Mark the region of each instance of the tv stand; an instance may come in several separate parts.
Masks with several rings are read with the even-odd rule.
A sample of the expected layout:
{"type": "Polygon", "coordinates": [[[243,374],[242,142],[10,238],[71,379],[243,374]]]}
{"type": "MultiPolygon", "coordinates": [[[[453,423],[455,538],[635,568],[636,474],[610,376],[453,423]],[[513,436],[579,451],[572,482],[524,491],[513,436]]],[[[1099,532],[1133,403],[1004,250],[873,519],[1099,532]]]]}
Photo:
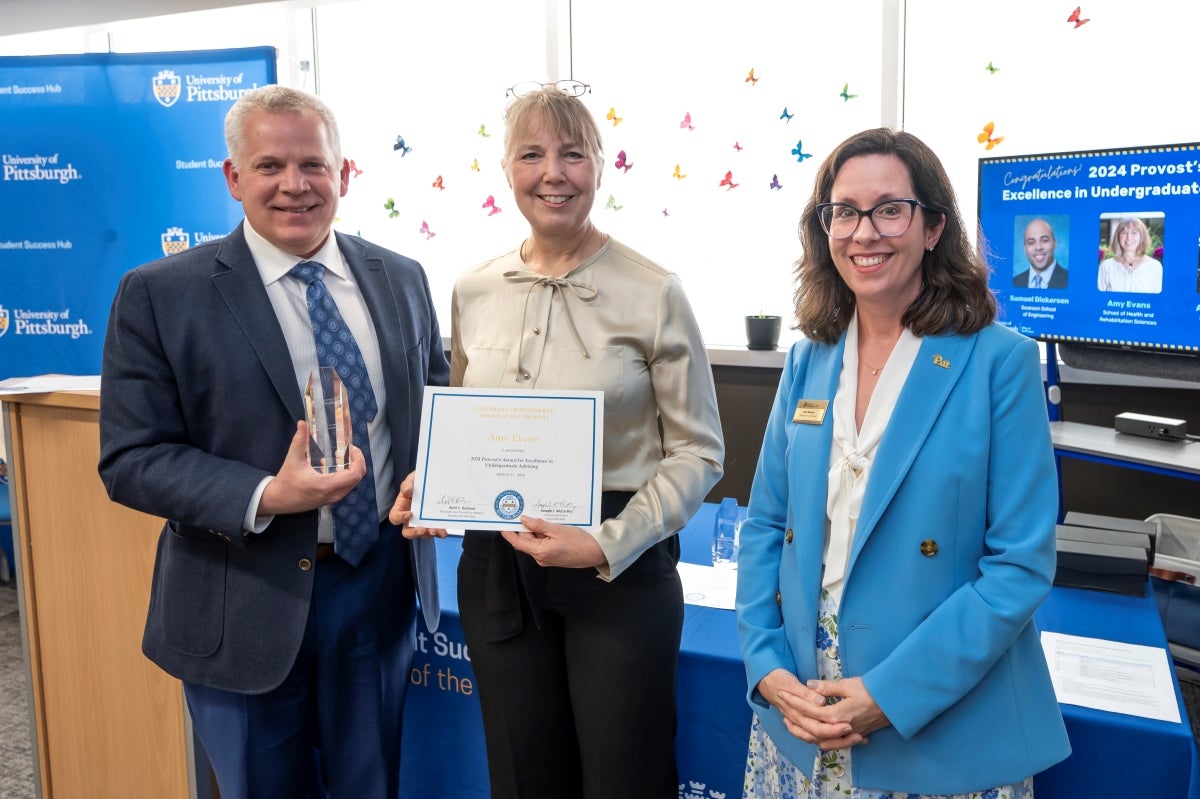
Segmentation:
{"type": "Polygon", "coordinates": [[[1191,440],[1179,441],[1159,440],[1119,433],[1114,428],[1061,420],[1058,357],[1055,343],[1046,342],[1046,364],[1047,406],[1053,445],[1059,474],[1060,496],[1059,519],[1063,518],[1061,457],[1070,457],[1098,462],[1122,468],[1130,468],[1190,480],[1200,480],[1200,442],[1191,440]]]}

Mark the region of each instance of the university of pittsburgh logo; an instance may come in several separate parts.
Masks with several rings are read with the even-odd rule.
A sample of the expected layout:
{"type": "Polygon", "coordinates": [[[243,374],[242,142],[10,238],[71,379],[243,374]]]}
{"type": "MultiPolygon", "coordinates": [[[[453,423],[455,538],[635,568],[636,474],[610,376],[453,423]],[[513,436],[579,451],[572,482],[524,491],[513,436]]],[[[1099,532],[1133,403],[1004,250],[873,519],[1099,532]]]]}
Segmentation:
{"type": "Polygon", "coordinates": [[[190,245],[190,239],[189,234],[184,231],[179,227],[172,227],[161,235],[161,241],[163,253],[168,256],[180,253],[188,249],[190,245]]]}
{"type": "Polygon", "coordinates": [[[517,518],[522,512],[524,505],[524,500],[520,493],[514,490],[505,490],[500,493],[496,499],[494,506],[496,514],[503,520],[511,520],[517,518]]]}
{"type": "Polygon", "coordinates": [[[0,304],[0,336],[2,336],[9,330],[9,311],[0,304]]]}
{"type": "Polygon", "coordinates": [[[164,107],[171,107],[179,99],[181,92],[181,80],[173,70],[166,69],[159,72],[152,80],[155,99],[164,107]]]}

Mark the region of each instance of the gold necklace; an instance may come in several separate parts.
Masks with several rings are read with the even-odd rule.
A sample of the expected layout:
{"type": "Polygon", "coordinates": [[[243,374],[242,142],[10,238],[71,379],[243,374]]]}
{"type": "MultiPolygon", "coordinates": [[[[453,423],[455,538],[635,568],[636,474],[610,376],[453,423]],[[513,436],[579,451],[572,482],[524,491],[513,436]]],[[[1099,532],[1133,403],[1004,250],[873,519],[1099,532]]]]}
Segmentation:
{"type": "Polygon", "coordinates": [[[883,367],[873,367],[860,357],[860,362],[864,366],[870,371],[872,376],[877,376],[881,372],[883,367]]]}

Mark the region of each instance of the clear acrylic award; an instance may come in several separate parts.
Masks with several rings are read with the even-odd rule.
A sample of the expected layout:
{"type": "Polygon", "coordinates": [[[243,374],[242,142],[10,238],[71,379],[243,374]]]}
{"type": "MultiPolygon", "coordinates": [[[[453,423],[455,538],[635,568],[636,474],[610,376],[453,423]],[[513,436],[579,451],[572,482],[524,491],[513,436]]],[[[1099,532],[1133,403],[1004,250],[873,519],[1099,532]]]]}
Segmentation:
{"type": "Polygon", "coordinates": [[[310,434],[309,449],[310,463],[317,471],[326,473],[338,471],[348,466],[352,434],[350,407],[346,390],[338,373],[333,367],[320,367],[310,374],[304,394],[306,418],[310,434]]]}

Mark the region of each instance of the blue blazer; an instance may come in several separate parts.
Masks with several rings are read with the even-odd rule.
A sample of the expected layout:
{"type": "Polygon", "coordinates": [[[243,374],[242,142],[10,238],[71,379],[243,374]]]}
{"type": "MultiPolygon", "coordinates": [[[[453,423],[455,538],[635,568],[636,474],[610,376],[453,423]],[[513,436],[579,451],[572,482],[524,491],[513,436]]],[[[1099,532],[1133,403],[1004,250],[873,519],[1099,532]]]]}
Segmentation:
{"type": "MultiPolygon", "coordinates": [[[[295,660],[306,624],[314,572],[300,563],[315,558],[317,511],[277,516],[262,534],[242,534],[243,517],[259,481],[279,469],[304,409],[289,350],[240,226],[228,237],[131,270],[122,277],[112,306],[103,357],[100,412],[101,450],[99,472],[112,500],[167,520],[159,539],[143,646],[146,656],[180,680],[245,693],[262,693],[279,685],[295,660]]],[[[420,264],[353,236],[337,234],[337,242],[359,286],[376,330],[382,358],[396,487],[380,504],[392,502],[402,478],[414,467],[424,385],[446,385],[449,372],[427,280],[420,264]]],[[[434,541],[425,539],[399,550],[412,557],[423,611],[432,629],[439,622],[434,541]]]]}
{"type": "MultiPolygon", "coordinates": [[[[858,676],[892,723],[852,750],[856,786],[924,794],[966,793],[1019,781],[1065,758],[1070,749],[1032,617],[1051,585],[1055,569],[1056,476],[1036,343],[994,324],[974,336],[932,336],[924,339],[876,454],[849,557],[839,616],[840,654],[845,677],[858,676]]],[[[789,734],[779,713],[755,690],[760,679],[778,667],[797,675],[801,682],[818,678],[815,648],[835,393],[842,365],[845,336],[834,346],[802,341],[792,346],[767,427],[740,544],[737,611],[751,707],[789,761],[810,773],[818,749],[789,734]],[[821,424],[793,422],[799,400],[826,400],[830,404],[821,424]]]]}

